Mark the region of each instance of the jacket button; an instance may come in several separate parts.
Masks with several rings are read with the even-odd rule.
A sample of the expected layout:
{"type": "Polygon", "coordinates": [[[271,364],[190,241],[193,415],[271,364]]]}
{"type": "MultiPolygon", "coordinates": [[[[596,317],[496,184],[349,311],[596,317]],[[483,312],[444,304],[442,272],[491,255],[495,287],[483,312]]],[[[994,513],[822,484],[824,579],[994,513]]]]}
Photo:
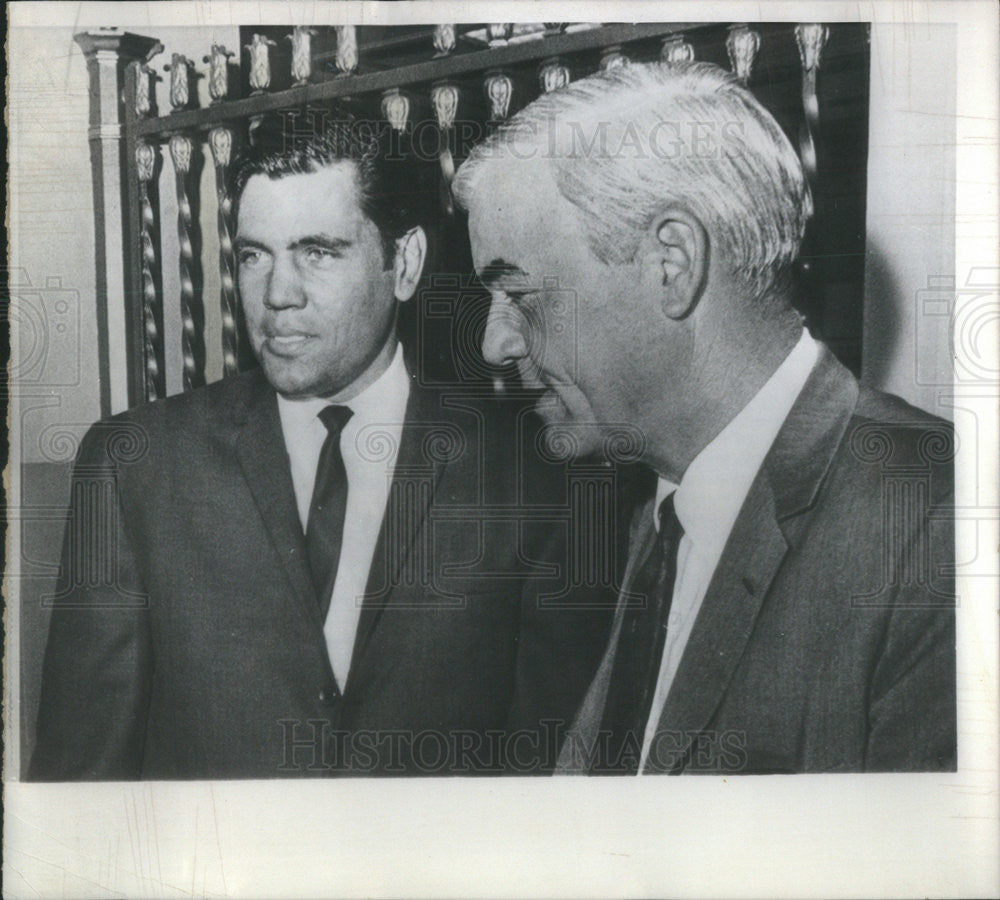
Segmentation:
{"type": "Polygon", "coordinates": [[[324,688],[319,691],[318,698],[321,703],[325,705],[332,706],[336,701],[338,697],[338,692],[334,689],[324,688]]]}

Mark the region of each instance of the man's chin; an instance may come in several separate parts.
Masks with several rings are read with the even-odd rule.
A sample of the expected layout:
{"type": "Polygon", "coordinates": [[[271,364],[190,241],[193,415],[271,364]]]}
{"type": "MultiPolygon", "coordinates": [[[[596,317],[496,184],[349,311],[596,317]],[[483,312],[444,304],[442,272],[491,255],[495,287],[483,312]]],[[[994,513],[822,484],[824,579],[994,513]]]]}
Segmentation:
{"type": "Polygon", "coordinates": [[[547,388],[542,391],[535,403],[535,411],[547,425],[572,424],[572,415],[568,407],[555,389],[547,388]]]}
{"type": "Polygon", "coordinates": [[[543,455],[557,461],[566,461],[600,455],[602,444],[599,429],[594,425],[583,425],[568,421],[551,422],[544,419],[545,425],[540,434],[541,444],[538,448],[543,455]]]}
{"type": "Polygon", "coordinates": [[[579,421],[556,391],[550,388],[542,393],[535,405],[535,411],[545,426],[539,436],[542,443],[538,448],[543,454],[552,458],[564,461],[590,455],[601,448],[599,430],[595,424],[579,421]]]}
{"type": "Polygon", "coordinates": [[[269,384],[280,394],[287,399],[296,400],[328,395],[331,391],[329,387],[316,379],[313,372],[302,370],[298,367],[280,363],[265,356],[262,361],[262,367],[269,384]]]}

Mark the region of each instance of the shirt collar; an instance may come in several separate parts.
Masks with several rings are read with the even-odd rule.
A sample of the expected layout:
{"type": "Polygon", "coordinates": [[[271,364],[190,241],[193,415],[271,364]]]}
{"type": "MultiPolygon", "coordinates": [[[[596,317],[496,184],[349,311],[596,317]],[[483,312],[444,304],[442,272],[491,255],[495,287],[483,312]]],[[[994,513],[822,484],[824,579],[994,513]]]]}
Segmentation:
{"type": "MultiPolygon", "coordinates": [[[[402,424],[410,389],[410,379],[404,362],[402,344],[397,344],[396,351],[389,366],[375,381],[354,397],[342,404],[351,409],[353,414],[347,427],[355,430],[367,424],[402,424]]],[[[303,429],[315,429],[318,424],[321,433],[325,434],[325,429],[318,417],[319,412],[331,402],[326,398],[310,398],[302,400],[293,400],[278,394],[279,413],[283,424],[292,433],[298,433],[303,429]]]]}
{"type": "Polygon", "coordinates": [[[676,491],[675,510],[685,533],[699,552],[712,564],[717,563],[753,481],[818,358],[820,347],[804,327],[801,336],[793,349],[766,383],[736,417],[691,462],[679,485],[661,477],[658,482],[654,512],[654,525],[658,526],[655,511],[666,496],[676,491]]]}

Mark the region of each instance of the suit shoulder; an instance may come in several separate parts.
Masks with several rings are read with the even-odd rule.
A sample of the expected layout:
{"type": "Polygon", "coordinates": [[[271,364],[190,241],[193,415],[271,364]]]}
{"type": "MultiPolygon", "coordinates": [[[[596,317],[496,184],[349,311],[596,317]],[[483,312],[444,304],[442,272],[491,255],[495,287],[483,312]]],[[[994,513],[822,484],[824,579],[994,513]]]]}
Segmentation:
{"type": "Polygon", "coordinates": [[[953,464],[956,448],[954,428],[951,422],[911,405],[900,397],[862,386],[847,437],[847,444],[852,458],[860,465],[881,473],[889,469],[932,475],[932,500],[936,503],[946,503],[953,491],[953,464]]]}
{"type": "Polygon", "coordinates": [[[942,429],[952,430],[951,424],[946,420],[913,405],[896,395],[883,392],[861,383],[855,415],[863,419],[895,426],[904,426],[913,428],[942,429]]]}
{"type": "Polygon", "coordinates": [[[90,459],[104,455],[119,463],[135,462],[161,445],[173,446],[180,441],[195,439],[199,433],[215,434],[224,423],[233,421],[266,387],[266,382],[257,368],[233,377],[166,398],[142,404],[97,422],[90,427],[81,442],[79,457],[90,459]]]}

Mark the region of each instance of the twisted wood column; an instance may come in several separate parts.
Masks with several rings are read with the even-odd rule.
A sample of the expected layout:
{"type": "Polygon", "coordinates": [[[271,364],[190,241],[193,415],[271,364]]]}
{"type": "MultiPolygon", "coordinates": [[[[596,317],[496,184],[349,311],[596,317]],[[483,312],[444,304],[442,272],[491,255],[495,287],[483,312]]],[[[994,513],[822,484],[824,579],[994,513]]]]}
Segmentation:
{"type": "Polygon", "coordinates": [[[235,281],[235,259],[232,238],[232,201],[227,189],[227,172],[230,161],[232,145],[232,134],[227,128],[215,128],[208,134],[215,167],[217,206],[217,223],[220,246],[219,254],[221,322],[222,328],[223,376],[229,377],[238,373],[239,347],[237,321],[237,301],[235,281]]]}
{"type": "MultiPolygon", "coordinates": [[[[224,379],[239,372],[239,346],[235,276],[235,260],[232,239],[232,201],[227,189],[227,174],[231,159],[233,132],[226,127],[216,127],[208,133],[208,142],[212,153],[215,169],[219,247],[221,338],[224,379]]],[[[213,44],[210,58],[213,76],[208,87],[213,103],[223,103],[228,95],[228,59],[234,55],[221,45],[213,44]]],[[[308,45],[305,52],[308,58],[308,45]]]]}
{"type": "Polygon", "coordinates": [[[192,240],[193,218],[185,180],[189,171],[193,147],[191,139],[184,135],[173,135],[169,141],[169,149],[175,171],[178,214],[179,265],[181,286],[180,307],[182,325],[183,387],[185,391],[204,383],[204,372],[198,358],[198,335],[194,314],[196,299],[193,275],[196,264],[192,240]]]}
{"type": "Polygon", "coordinates": [[[798,24],[794,30],[802,67],[802,94],[804,117],[799,133],[799,146],[800,154],[806,174],[811,186],[815,188],[817,173],[816,137],[819,125],[819,104],[817,92],[817,78],[822,50],[828,38],[829,30],[827,26],[822,24],[798,24]]]}
{"type": "Polygon", "coordinates": [[[437,120],[440,144],[439,157],[441,169],[441,200],[444,211],[449,215],[454,214],[454,203],[451,192],[451,187],[455,174],[454,159],[450,148],[451,138],[451,130],[454,125],[459,99],[459,89],[455,84],[448,82],[438,82],[431,87],[431,101],[437,120]]]}
{"type": "Polygon", "coordinates": [[[156,255],[152,235],[156,220],[149,196],[148,186],[154,172],[156,153],[154,148],[145,142],[141,142],[136,145],[135,155],[140,191],[141,219],[140,242],[143,318],[143,341],[145,397],[148,402],[161,397],[160,385],[158,308],[160,304],[153,273],[156,263],[156,255]]]}

